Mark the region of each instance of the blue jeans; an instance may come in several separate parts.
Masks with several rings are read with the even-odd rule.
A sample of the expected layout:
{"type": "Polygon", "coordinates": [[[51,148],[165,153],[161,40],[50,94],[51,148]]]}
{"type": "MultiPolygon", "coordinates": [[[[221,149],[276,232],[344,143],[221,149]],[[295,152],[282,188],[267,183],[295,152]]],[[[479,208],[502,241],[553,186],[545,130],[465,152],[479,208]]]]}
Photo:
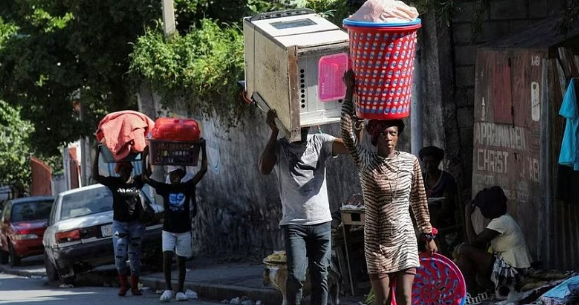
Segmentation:
{"type": "Polygon", "coordinates": [[[133,276],[140,276],[141,264],[140,259],[142,239],[145,229],[145,225],[137,221],[125,222],[113,221],[113,242],[116,268],[120,274],[126,274],[127,266],[126,262],[128,258],[130,262],[131,274],[133,276]]]}
{"type": "Polygon", "coordinates": [[[331,254],[331,222],[327,222],[322,224],[312,225],[283,225],[282,230],[284,234],[288,272],[286,286],[286,291],[287,305],[300,305],[302,300],[302,288],[306,278],[307,269],[309,268],[311,287],[311,305],[326,305],[328,296],[328,287],[327,280],[331,254]]]}

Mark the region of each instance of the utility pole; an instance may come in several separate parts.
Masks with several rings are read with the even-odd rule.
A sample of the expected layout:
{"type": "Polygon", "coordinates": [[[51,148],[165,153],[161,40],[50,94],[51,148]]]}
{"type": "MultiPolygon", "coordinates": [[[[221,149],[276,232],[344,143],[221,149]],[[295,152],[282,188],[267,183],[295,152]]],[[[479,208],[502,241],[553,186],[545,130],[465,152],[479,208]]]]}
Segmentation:
{"type": "MultiPolygon", "coordinates": [[[[83,136],[79,139],[80,157],[80,187],[89,185],[88,182],[88,176],[89,168],[87,164],[90,158],[90,154],[89,156],[90,149],[86,149],[89,142],[85,136],[83,136]]],[[[80,122],[84,122],[85,111],[83,103],[81,99],[81,90],[77,89],[72,95],[73,100],[73,106],[78,113],[80,122]]]]}
{"type": "Polygon", "coordinates": [[[162,0],[162,4],[163,20],[165,37],[167,38],[171,36],[176,30],[174,9],[173,0],[162,0]]]}

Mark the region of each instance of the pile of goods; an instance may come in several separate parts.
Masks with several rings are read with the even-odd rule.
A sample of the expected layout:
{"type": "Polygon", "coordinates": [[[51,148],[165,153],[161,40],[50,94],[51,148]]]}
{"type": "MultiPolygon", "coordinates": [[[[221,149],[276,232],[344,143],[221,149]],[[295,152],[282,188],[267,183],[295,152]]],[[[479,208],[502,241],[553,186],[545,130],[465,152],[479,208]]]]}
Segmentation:
{"type": "Polygon", "coordinates": [[[273,251],[275,252],[271,254],[264,258],[263,261],[266,264],[281,264],[279,263],[285,264],[286,262],[286,252],[284,251],[273,251]]]}

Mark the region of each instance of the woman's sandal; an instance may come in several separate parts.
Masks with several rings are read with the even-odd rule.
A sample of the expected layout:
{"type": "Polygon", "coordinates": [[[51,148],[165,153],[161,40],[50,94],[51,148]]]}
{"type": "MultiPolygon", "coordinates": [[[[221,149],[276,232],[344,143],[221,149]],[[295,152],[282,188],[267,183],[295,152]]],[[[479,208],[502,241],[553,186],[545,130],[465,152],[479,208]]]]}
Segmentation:
{"type": "Polygon", "coordinates": [[[486,291],[481,293],[480,293],[473,297],[472,297],[470,293],[467,293],[465,305],[473,305],[482,303],[484,301],[490,300],[491,298],[491,294],[488,294],[490,293],[486,291]]]}

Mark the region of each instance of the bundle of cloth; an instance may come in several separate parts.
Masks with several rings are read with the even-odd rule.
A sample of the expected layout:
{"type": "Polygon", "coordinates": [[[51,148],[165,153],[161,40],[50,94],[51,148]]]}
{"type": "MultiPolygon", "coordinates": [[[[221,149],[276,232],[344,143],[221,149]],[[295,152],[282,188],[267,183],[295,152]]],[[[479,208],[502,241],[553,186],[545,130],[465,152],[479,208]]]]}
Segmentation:
{"type": "Polygon", "coordinates": [[[395,0],[368,0],[360,7],[361,8],[348,18],[351,21],[358,21],[380,23],[401,23],[416,20],[419,14],[416,8],[408,6],[408,5],[401,1],[395,0]]]}
{"type": "Polygon", "coordinates": [[[149,133],[154,127],[154,121],[144,114],[136,111],[126,110],[108,114],[101,120],[96,131],[96,135],[98,142],[107,147],[112,154],[115,161],[120,161],[133,153],[138,153],[143,152],[147,144],[146,140],[149,133]]]}

